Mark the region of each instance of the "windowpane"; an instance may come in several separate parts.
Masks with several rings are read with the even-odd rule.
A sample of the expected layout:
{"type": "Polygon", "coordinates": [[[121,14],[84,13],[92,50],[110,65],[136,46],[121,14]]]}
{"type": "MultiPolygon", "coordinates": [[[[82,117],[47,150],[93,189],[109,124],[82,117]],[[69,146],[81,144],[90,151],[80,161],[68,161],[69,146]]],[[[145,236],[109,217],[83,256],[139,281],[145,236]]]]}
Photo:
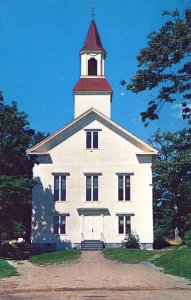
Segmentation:
{"type": "Polygon", "coordinates": [[[86,148],[91,148],[91,132],[86,132],[86,148]]]}
{"type": "Polygon", "coordinates": [[[98,199],[98,176],[93,176],[93,201],[97,201],[98,199]]]}
{"type": "Polygon", "coordinates": [[[60,234],[65,234],[66,232],[66,217],[65,216],[61,216],[60,219],[60,234]]]}
{"type": "Polygon", "coordinates": [[[53,219],[53,232],[54,234],[58,234],[59,232],[59,216],[54,216],[53,219]]]}
{"type": "Polygon", "coordinates": [[[118,227],[119,231],[119,234],[123,234],[124,232],[124,220],[123,216],[119,216],[119,223],[118,227]]]}
{"type": "Polygon", "coordinates": [[[130,216],[125,216],[125,222],[126,225],[125,228],[126,226],[125,231],[126,234],[130,234],[131,232],[131,220],[130,216]]]}
{"type": "Polygon", "coordinates": [[[125,176],[125,200],[130,200],[130,176],[125,176]]]}
{"type": "Polygon", "coordinates": [[[58,201],[59,199],[59,176],[55,176],[54,179],[54,201],[58,201]]]}
{"type": "Polygon", "coordinates": [[[91,176],[86,176],[86,201],[91,201],[91,176]]]}
{"type": "Polygon", "coordinates": [[[123,200],[123,176],[118,176],[118,200],[123,200]]]}
{"type": "Polygon", "coordinates": [[[66,176],[61,176],[61,200],[65,201],[66,199],[66,176]]]}
{"type": "Polygon", "coordinates": [[[98,148],[98,132],[93,132],[93,148],[98,148]]]}

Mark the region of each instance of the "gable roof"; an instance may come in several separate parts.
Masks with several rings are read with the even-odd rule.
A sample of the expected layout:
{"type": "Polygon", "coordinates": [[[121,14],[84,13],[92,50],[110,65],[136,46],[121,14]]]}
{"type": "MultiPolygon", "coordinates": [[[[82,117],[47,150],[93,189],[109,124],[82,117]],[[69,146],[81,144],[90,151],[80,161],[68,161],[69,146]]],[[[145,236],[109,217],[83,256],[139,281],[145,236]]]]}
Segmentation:
{"type": "Polygon", "coordinates": [[[80,91],[98,91],[98,92],[102,91],[106,92],[105,91],[112,93],[112,89],[109,84],[105,78],[80,78],[73,90],[74,93],[80,91]]]}
{"type": "Polygon", "coordinates": [[[152,147],[116,123],[97,110],[93,108],[91,108],[79,116],[75,119],[65,125],[65,126],[49,136],[42,141],[31,148],[27,150],[27,154],[32,155],[45,155],[53,148],[59,144],[63,141],[63,137],[67,138],[67,133],[74,128],[78,131],[80,122],[86,120],[88,125],[89,120],[88,122],[89,117],[94,116],[104,123],[106,126],[109,125],[110,129],[114,131],[118,134],[122,135],[122,137],[126,138],[129,142],[133,144],[141,150],[140,152],[135,154],[148,154],[152,155],[157,154],[157,150],[152,147]]]}
{"type": "Polygon", "coordinates": [[[102,45],[101,40],[99,36],[99,34],[94,20],[92,20],[90,25],[88,33],[83,47],[81,50],[82,51],[90,51],[94,50],[97,51],[101,51],[105,52],[105,51],[102,45]]]}

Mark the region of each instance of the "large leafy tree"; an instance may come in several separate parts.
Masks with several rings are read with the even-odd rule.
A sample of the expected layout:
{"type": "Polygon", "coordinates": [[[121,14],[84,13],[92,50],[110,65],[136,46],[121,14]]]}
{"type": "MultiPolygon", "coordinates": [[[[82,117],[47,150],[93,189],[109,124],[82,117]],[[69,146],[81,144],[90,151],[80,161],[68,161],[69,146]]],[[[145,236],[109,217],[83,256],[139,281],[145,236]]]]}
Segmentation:
{"type": "Polygon", "coordinates": [[[30,146],[44,138],[44,134],[39,132],[35,133],[29,126],[29,122],[27,120],[27,116],[25,113],[18,110],[16,102],[14,102],[10,105],[5,105],[2,93],[0,93],[0,238],[8,238],[17,237],[25,233],[25,237],[29,239],[30,233],[31,195],[31,190],[34,183],[32,177],[32,173],[33,161],[26,155],[26,151],[30,146]]]}
{"type": "Polygon", "coordinates": [[[158,149],[159,153],[153,163],[154,209],[154,228],[156,236],[173,237],[175,228],[178,228],[181,237],[185,232],[191,228],[191,157],[190,153],[191,145],[191,130],[182,129],[181,131],[174,133],[167,132],[162,134],[158,130],[150,141],[154,147],[158,149]]]}
{"type": "Polygon", "coordinates": [[[182,117],[185,119],[190,119],[191,113],[190,101],[191,97],[191,64],[190,60],[191,54],[191,9],[189,8],[184,11],[183,15],[180,14],[178,10],[172,12],[164,11],[163,14],[168,17],[168,21],[157,31],[151,32],[148,36],[148,46],[141,50],[137,57],[138,69],[134,77],[132,78],[130,84],[123,80],[121,85],[126,85],[128,89],[135,93],[137,93],[148,90],[153,90],[155,95],[150,98],[146,111],[141,113],[141,118],[146,127],[149,123],[149,120],[159,119],[159,112],[164,103],[174,103],[176,100],[182,107],[182,117]]]}

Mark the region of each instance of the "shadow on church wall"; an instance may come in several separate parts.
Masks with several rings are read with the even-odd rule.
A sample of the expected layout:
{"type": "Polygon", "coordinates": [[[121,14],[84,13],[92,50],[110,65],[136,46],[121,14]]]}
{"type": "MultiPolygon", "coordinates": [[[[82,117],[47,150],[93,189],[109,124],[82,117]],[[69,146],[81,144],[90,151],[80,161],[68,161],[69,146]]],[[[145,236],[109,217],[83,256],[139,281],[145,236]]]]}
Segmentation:
{"type": "Polygon", "coordinates": [[[53,235],[53,216],[59,214],[55,209],[54,199],[52,190],[50,185],[48,188],[44,188],[41,181],[39,177],[34,178],[36,183],[33,189],[32,194],[32,225],[31,236],[32,248],[33,252],[52,251],[62,249],[71,248],[71,241],[65,241],[61,240],[59,235],[53,235]]]}

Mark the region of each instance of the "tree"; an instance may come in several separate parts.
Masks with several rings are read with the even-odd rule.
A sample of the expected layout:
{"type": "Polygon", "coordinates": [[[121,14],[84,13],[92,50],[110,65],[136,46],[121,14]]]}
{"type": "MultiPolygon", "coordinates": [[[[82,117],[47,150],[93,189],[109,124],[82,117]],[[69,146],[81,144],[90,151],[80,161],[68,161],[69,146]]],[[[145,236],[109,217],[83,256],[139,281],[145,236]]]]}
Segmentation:
{"type": "Polygon", "coordinates": [[[154,230],[156,236],[173,237],[175,228],[178,228],[181,237],[185,232],[191,228],[191,158],[190,154],[191,144],[191,130],[182,129],[181,131],[174,133],[167,132],[162,134],[158,130],[150,141],[154,147],[158,149],[159,153],[153,163],[153,187],[154,209],[154,230]]]}
{"type": "Polygon", "coordinates": [[[125,80],[121,81],[122,85],[127,85],[127,89],[131,90],[132,92],[137,93],[147,90],[154,90],[156,94],[149,102],[147,110],[141,113],[141,118],[146,127],[149,123],[149,120],[154,120],[159,118],[159,112],[164,103],[173,103],[178,100],[182,107],[182,118],[190,120],[191,114],[190,100],[191,98],[191,64],[190,60],[191,52],[191,9],[189,8],[184,11],[184,13],[182,17],[177,9],[172,12],[164,11],[162,14],[171,18],[161,27],[159,31],[155,31],[148,34],[148,44],[146,48],[142,49],[137,57],[138,65],[138,70],[128,85],[125,80]]]}
{"type": "Polygon", "coordinates": [[[0,238],[14,238],[24,234],[25,231],[25,237],[29,238],[30,234],[31,210],[31,191],[34,184],[32,177],[32,169],[34,162],[26,155],[26,150],[37,141],[41,140],[46,136],[40,132],[35,133],[33,129],[29,128],[29,123],[27,120],[27,116],[25,113],[18,110],[16,102],[14,102],[10,105],[5,105],[1,91],[0,96],[0,171],[0,238]]]}

